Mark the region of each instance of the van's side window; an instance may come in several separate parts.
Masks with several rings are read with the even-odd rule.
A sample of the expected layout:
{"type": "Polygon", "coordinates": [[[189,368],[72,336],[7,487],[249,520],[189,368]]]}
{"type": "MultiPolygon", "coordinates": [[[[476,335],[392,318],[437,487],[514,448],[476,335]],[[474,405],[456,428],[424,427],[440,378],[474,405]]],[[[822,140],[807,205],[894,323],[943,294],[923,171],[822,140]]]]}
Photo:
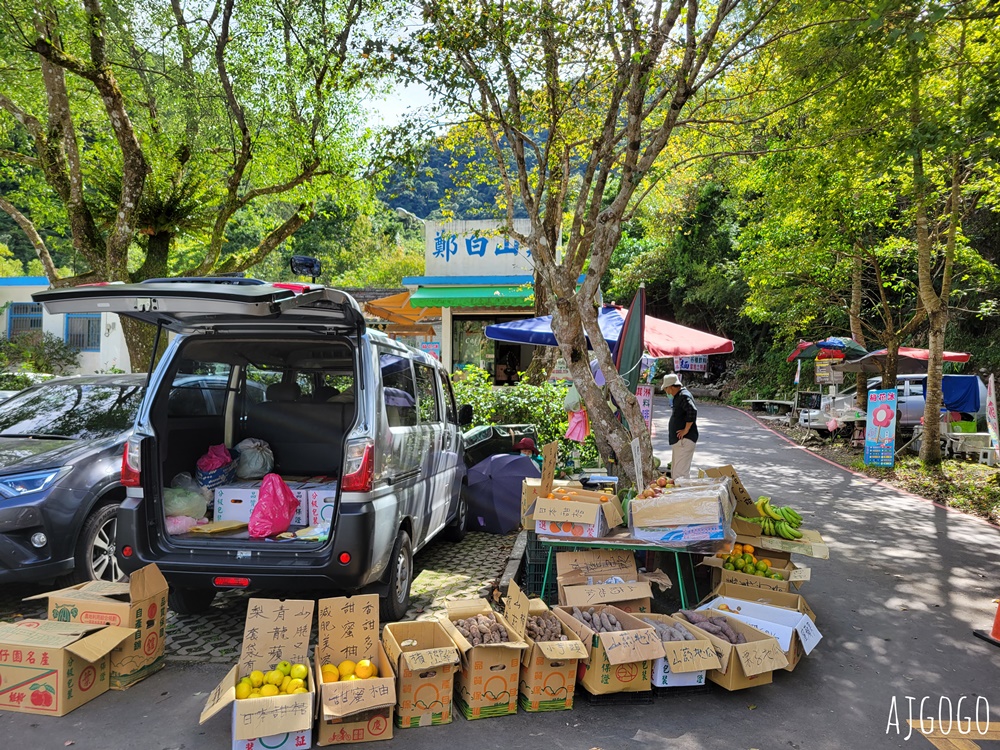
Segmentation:
{"type": "Polygon", "coordinates": [[[449,377],[439,369],[437,373],[441,383],[441,390],[444,395],[446,418],[449,423],[456,424],[458,422],[456,405],[453,391],[449,377]]]}
{"type": "Polygon", "coordinates": [[[441,412],[433,370],[430,366],[419,363],[414,363],[417,389],[419,414],[421,423],[442,422],[441,412]]]}
{"type": "Polygon", "coordinates": [[[411,367],[411,362],[407,357],[382,351],[379,356],[387,418],[390,427],[415,426],[417,422],[416,394],[411,367]]]}

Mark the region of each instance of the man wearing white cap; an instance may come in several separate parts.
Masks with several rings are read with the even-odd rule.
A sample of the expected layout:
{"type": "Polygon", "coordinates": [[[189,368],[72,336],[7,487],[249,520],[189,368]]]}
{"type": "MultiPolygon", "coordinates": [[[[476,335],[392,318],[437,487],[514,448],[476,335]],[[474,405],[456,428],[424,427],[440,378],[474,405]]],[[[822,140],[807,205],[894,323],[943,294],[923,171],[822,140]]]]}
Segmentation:
{"type": "Polygon", "coordinates": [[[663,382],[663,390],[673,398],[672,412],[669,423],[669,442],[672,448],[671,471],[671,478],[688,477],[698,437],[697,421],[697,408],[690,392],[683,387],[678,376],[672,373],[665,376],[663,382]]]}

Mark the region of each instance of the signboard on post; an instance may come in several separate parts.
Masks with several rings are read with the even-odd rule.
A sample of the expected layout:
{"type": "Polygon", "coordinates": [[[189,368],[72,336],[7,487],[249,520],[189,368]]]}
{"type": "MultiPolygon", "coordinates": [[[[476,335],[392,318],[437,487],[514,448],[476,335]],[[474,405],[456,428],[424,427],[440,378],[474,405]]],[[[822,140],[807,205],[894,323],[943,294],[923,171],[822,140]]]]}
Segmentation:
{"type": "Polygon", "coordinates": [[[1000,462],[1000,424],[998,424],[998,416],[996,395],[995,380],[994,375],[991,374],[988,381],[987,410],[987,426],[993,448],[996,455],[996,459],[1000,462]]]}
{"type": "Polygon", "coordinates": [[[897,389],[869,391],[868,396],[864,456],[864,461],[866,465],[892,468],[894,465],[895,441],[895,433],[897,413],[897,389]]]}
{"type": "Polygon", "coordinates": [[[687,356],[675,357],[675,370],[679,371],[704,372],[708,372],[708,355],[691,355],[687,356]]]}
{"type": "MultiPolygon", "coordinates": [[[[425,272],[427,276],[486,276],[529,275],[534,273],[534,267],[529,250],[517,241],[502,235],[503,224],[495,221],[477,220],[464,220],[441,223],[426,221],[425,254],[425,272]]],[[[514,230],[525,235],[530,233],[530,221],[526,219],[516,219],[513,226],[514,230]]]]}
{"type": "Polygon", "coordinates": [[[826,359],[815,359],[814,380],[817,385],[832,384],[842,384],[844,381],[844,372],[832,369],[832,365],[838,360],[826,359]]]}
{"type": "Polygon", "coordinates": [[[636,391],[636,395],[642,415],[651,434],[652,434],[652,419],[653,387],[650,385],[638,385],[636,391]]]}

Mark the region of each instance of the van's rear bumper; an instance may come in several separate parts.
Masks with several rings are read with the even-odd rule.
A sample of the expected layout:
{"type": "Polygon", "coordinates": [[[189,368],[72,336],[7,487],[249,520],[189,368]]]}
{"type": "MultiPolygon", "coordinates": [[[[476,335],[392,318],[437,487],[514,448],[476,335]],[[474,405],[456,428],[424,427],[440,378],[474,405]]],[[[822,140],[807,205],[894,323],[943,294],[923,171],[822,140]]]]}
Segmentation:
{"type": "Polygon", "coordinates": [[[117,555],[124,572],[129,573],[150,563],[156,564],[171,586],[194,589],[226,589],[235,587],[215,585],[218,577],[249,578],[249,585],[238,587],[268,590],[295,590],[322,589],[347,592],[357,591],[374,582],[367,577],[372,569],[371,540],[374,532],[375,512],[363,506],[354,511],[338,513],[334,543],[319,550],[297,551],[289,544],[282,550],[274,549],[282,543],[257,541],[247,543],[242,551],[234,545],[220,546],[215,550],[209,545],[168,550],[155,535],[155,525],[147,524],[142,499],[129,496],[119,509],[117,555]],[[340,563],[340,557],[343,552],[350,554],[350,563],[340,563]],[[121,550],[127,546],[132,547],[132,556],[124,557],[121,550]],[[149,529],[153,539],[136,531],[149,529]]]}

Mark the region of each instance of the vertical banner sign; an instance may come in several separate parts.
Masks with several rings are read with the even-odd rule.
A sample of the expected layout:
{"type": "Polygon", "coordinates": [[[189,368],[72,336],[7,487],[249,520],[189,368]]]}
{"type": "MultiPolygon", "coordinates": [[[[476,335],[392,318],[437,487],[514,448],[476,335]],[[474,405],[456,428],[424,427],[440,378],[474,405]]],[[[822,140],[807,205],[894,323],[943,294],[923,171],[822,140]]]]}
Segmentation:
{"type": "Polygon", "coordinates": [[[875,390],[868,393],[867,413],[864,456],[864,461],[866,465],[892,468],[894,464],[895,436],[897,405],[897,392],[894,388],[887,390],[875,390]]]}
{"type": "Polygon", "coordinates": [[[638,438],[634,438],[631,442],[631,448],[633,455],[633,459],[635,467],[636,479],[636,488],[645,488],[641,457],[640,443],[638,438]]]}
{"type": "Polygon", "coordinates": [[[1000,461],[1000,423],[998,423],[998,418],[996,392],[994,375],[991,373],[988,383],[987,408],[987,425],[992,445],[996,455],[997,460],[1000,461]]]}
{"type": "Polygon", "coordinates": [[[642,415],[652,435],[652,419],[653,389],[651,385],[639,385],[636,390],[636,395],[642,415]]]}

